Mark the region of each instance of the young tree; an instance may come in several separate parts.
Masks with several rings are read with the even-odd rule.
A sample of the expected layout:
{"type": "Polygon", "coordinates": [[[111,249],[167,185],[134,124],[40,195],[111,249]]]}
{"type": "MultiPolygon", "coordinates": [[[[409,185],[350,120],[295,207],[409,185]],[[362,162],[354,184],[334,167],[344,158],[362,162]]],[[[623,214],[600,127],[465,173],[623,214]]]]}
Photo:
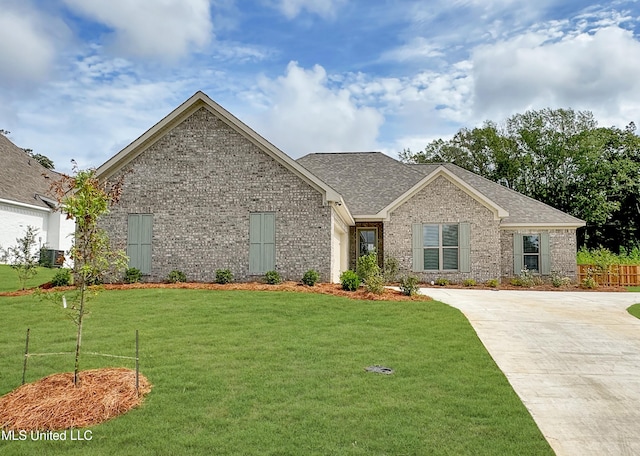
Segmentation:
{"type": "Polygon", "coordinates": [[[32,226],[27,226],[24,237],[16,239],[17,245],[8,248],[4,256],[10,259],[10,265],[17,273],[22,291],[26,288],[26,282],[37,274],[37,269],[39,262],[38,250],[35,250],[36,244],[35,237],[39,229],[32,226]]]}
{"type": "Polygon", "coordinates": [[[126,269],[127,259],[123,251],[115,251],[111,249],[107,233],[98,226],[99,218],[109,212],[109,207],[118,202],[121,193],[122,179],[111,186],[99,181],[95,174],[95,170],[78,170],[74,164],[74,176],[63,175],[61,179],[55,183],[52,189],[59,202],[59,209],[76,221],[76,231],[73,245],[69,254],[74,263],[75,275],[74,280],[77,287],[77,294],[73,299],[70,307],[77,330],[74,371],[74,385],[78,386],[78,377],[83,325],[83,319],[86,314],[86,303],[93,285],[101,283],[106,275],[126,269]]]}

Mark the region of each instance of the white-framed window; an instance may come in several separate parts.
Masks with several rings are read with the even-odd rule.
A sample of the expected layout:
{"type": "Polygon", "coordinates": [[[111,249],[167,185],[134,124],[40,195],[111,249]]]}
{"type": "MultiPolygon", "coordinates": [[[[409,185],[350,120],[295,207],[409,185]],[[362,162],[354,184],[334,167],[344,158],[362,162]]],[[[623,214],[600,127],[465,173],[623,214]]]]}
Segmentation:
{"type": "Polygon", "coordinates": [[[514,269],[514,275],[520,275],[525,268],[530,271],[546,275],[550,274],[551,269],[550,250],[550,238],[548,232],[543,231],[539,233],[514,233],[513,243],[514,245],[513,255],[514,269]]]}
{"type": "Polygon", "coordinates": [[[470,223],[444,223],[440,224],[428,223],[426,224],[413,224],[412,229],[413,261],[413,270],[417,272],[428,271],[451,271],[470,272],[470,223]]]}
{"type": "Polygon", "coordinates": [[[429,224],[423,226],[423,268],[425,271],[450,270],[458,270],[459,258],[459,224],[441,224],[439,225],[429,224]]]}

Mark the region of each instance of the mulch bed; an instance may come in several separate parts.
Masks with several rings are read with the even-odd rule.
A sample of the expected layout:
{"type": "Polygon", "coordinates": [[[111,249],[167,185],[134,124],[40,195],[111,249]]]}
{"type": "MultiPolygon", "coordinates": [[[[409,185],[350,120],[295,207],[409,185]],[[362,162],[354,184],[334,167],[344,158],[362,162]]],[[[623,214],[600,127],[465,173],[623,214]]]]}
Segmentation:
{"type": "MultiPolygon", "coordinates": [[[[299,292],[317,293],[345,297],[358,300],[383,300],[387,301],[430,300],[427,296],[406,296],[397,290],[385,289],[381,295],[369,293],[362,287],[355,292],[343,291],[340,284],[320,283],[312,287],[297,282],[289,281],[276,285],[271,285],[259,282],[222,284],[210,283],[145,283],[123,284],[106,284],[101,287],[107,290],[117,290],[159,288],[186,289],[220,290],[278,291],[299,292]]],[[[19,296],[33,293],[35,289],[0,293],[0,296],[19,296]]],[[[63,287],[51,288],[44,285],[40,289],[44,291],[62,291],[74,289],[72,287],[63,287]]]]}
{"type": "Polygon", "coordinates": [[[62,373],[54,374],[34,382],[23,385],[0,398],[0,426],[3,430],[26,431],[55,431],[92,426],[120,415],[141,404],[145,395],[151,391],[152,385],[143,375],[139,375],[139,394],[135,388],[135,371],[123,368],[105,368],[79,372],[79,387],[73,386],[73,373],[62,373]]]}

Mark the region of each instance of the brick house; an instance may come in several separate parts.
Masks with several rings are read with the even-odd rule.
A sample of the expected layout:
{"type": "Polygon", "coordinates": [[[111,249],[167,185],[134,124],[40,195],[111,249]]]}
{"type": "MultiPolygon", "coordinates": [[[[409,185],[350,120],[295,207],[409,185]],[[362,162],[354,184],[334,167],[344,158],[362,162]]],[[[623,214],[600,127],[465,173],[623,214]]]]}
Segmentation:
{"type": "Polygon", "coordinates": [[[103,222],[115,247],[126,248],[131,267],[138,267],[150,281],[162,281],[173,268],[183,271],[191,281],[214,281],[215,269],[230,268],[238,281],[255,280],[274,268],[286,279],[299,280],[307,269],[317,269],[324,281],[338,281],[341,271],[354,267],[357,257],[375,249],[381,263],[385,257],[397,257],[402,273],[415,273],[423,280],[444,277],[456,281],[466,278],[481,280],[512,276],[526,266],[546,276],[553,271],[575,278],[576,229],[585,222],[451,164],[407,165],[381,153],[349,153],[311,154],[294,161],[203,93],[198,92],[144,134],[97,169],[99,177],[109,180],[125,174],[122,198],[103,222]]]}

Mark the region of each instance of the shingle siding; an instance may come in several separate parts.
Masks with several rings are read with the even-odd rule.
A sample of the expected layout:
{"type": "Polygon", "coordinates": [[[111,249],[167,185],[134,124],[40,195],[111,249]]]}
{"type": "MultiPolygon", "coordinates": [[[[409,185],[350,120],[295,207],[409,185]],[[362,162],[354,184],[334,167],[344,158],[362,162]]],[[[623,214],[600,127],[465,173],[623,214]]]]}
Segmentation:
{"type": "Polygon", "coordinates": [[[500,248],[499,221],[495,219],[493,212],[478,202],[446,178],[440,176],[390,214],[390,220],[384,223],[384,235],[385,257],[394,257],[398,260],[401,274],[415,274],[423,281],[427,282],[441,277],[458,282],[467,278],[472,278],[478,281],[485,281],[492,278],[498,278],[500,274],[500,248]],[[457,223],[470,222],[470,232],[471,248],[470,255],[471,273],[437,271],[417,273],[412,272],[412,223],[430,224],[457,223]]]}
{"type": "Polygon", "coordinates": [[[276,229],[276,268],[285,279],[298,280],[306,270],[313,268],[320,272],[322,280],[329,281],[331,242],[331,208],[323,203],[322,195],[299,177],[280,164],[205,108],[201,108],[169,131],[155,143],[119,171],[126,174],[121,200],[102,221],[115,246],[126,247],[127,217],[129,213],[153,213],[153,237],[151,273],[146,280],[162,281],[173,268],[183,271],[191,281],[214,281],[216,268],[230,268],[238,281],[259,279],[248,274],[249,260],[249,213],[254,212],[274,212],[276,229]]]}

